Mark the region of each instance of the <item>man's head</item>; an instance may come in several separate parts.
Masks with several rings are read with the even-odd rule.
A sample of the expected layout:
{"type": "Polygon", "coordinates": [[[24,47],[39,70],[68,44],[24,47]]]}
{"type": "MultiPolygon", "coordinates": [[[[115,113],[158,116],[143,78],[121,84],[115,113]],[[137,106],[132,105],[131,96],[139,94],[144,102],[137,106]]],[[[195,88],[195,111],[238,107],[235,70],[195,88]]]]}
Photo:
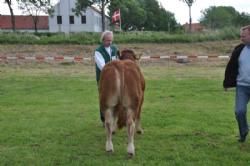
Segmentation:
{"type": "Polygon", "coordinates": [[[241,28],[240,37],[241,41],[245,44],[250,45],[250,25],[246,26],[245,26],[241,28]]]}
{"type": "Polygon", "coordinates": [[[113,38],[113,32],[111,31],[106,31],[102,33],[101,38],[102,39],[100,39],[104,46],[104,47],[108,47],[112,44],[113,38]]]}

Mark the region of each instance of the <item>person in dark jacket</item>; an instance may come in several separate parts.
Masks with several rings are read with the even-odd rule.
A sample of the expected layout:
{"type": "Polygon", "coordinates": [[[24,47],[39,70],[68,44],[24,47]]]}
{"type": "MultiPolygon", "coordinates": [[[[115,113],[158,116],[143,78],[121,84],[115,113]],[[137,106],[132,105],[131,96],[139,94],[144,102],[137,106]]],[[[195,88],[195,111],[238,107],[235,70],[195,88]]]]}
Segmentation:
{"type": "MultiPolygon", "coordinates": [[[[117,60],[118,58],[118,54],[119,52],[116,46],[112,44],[113,40],[113,32],[111,31],[106,31],[102,33],[100,41],[101,41],[101,45],[97,48],[96,49],[94,53],[94,57],[96,69],[96,80],[98,85],[99,83],[100,75],[101,71],[105,65],[106,64],[111,61],[113,60],[117,60]]],[[[104,114],[103,116],[100,110],[100,117],[102,122],[104,122],[104,114]]]]}
{"type": "Polygon", "coordinates": [[[223,82],[224,89],[226,90],[229,88],[236,87],[235,106],[235,113],[236,119],[238,123],[239,131],[240,136],[238,141],[241,142],[245,142],[247,136],[249,131],[249,129],[247,121],[247,105],[249,101],[250,97],[250,25],[241,28],[240,37],[242,43],[235,47],[235,48],[232,53],[232,55],[226,67],[225,74],[225,78],[223,82]]]}

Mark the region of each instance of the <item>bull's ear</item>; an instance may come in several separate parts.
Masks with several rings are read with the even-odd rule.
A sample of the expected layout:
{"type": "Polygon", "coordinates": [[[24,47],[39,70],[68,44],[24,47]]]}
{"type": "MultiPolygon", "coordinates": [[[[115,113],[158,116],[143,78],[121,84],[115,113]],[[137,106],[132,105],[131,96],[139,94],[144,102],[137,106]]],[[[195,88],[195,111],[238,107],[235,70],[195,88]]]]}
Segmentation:
{"type": "Polygon", "coordinates": [[[142,54],[143,53],[140,53],[136,52],[135,54],[136,60],[139,60],[141,58],[142,54]]]}

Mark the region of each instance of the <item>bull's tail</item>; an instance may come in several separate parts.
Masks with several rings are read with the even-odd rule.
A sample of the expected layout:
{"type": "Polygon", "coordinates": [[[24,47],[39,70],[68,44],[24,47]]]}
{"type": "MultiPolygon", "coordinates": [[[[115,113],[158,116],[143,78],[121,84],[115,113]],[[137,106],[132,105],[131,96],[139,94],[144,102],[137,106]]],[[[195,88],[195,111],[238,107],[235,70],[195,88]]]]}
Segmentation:
{"type": "Polygon", "coordinates": [[[126,126],[126,119],[127,115],[124,109],[125,108],[121,106],[123,105],[119,105],[117,109],[118,111],[118,116],[117,127],[120,129],[125,126],[126,126]]]}
{"type": "Polygon", "coordinates": [[[125,108],[123,106],[123,98],[125,94],[125,88],[124,73],[124,65],[121,69],[119,74],[120,78],[120,89],[119,102],[118,107],[120,108],[117,108],[118,114],[118,119],[117,124],[118,128],[122,128],[122,127],[126,126],[126,117],[127,117],[125,108]]]}

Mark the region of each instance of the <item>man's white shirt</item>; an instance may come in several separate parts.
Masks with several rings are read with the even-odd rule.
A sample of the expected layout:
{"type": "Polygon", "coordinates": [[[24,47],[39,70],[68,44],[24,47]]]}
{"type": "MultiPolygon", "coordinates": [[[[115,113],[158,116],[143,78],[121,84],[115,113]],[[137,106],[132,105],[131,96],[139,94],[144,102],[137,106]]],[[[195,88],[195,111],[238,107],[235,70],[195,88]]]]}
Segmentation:
{"type": "MultiPolygon", "coordinates": [[[[102,70],[105,65],[105,61],[102,55],[99,51],[95,51],[94,59],[95,57],[95,63],[96,63],[98,68],[101,70],[102,70]]],[[[105,49],[109,55],[111,59],[111,60],[115,60],[116,59],[112,59],[111,54],[111,47],[105,47],[105,49]]]]}

